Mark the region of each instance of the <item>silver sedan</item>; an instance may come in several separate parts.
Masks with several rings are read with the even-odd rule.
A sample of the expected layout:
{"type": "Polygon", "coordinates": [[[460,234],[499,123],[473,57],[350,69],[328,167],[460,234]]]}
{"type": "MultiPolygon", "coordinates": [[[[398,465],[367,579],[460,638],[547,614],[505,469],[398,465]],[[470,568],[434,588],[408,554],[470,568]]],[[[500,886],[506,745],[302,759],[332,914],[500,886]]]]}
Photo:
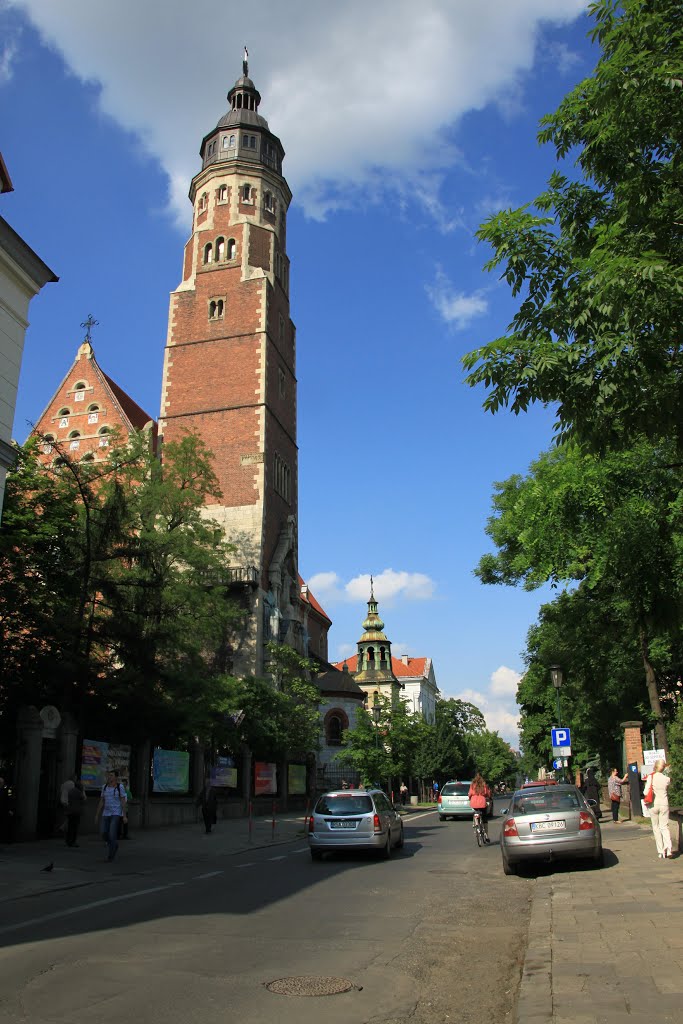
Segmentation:
{"type": "Polygon", "coordinates": [[[503,811],[504,821],[501,833],[501,847],[504,874],[515,874],[518,864],[525,861],[567,859],[588,859],[596,868],[603,865],[603,852],[600,826],[592,808],[577,787],[570,785],[558,785],[553,787],[529,788],[515,792],[510,807],[503,811]]]}
{"type": "Polygon", "coordinates": [[[325,793],[318,799],[309,820],[308,839],[312,860],[320,860],[325,852],[333,852],[343,850],[374,850],[389,859],[394,848],[401,848],[404,842],[403,825],[400,814],[381,790],[359,790],[353,789],[325,793]]]}

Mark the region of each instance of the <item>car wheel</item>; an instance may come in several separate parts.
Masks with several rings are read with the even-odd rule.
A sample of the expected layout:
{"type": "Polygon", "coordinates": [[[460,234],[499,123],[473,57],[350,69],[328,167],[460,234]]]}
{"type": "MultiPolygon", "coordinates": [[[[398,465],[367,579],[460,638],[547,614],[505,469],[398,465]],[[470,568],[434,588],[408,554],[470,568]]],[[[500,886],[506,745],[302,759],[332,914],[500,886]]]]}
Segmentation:
{"type": "Polygon", "coordinates": [[[509,862],[504,855],[502,859],[503,866],[503,870],[505,875],[517,875],[517,866],[509,862]]]}
{"type": "Polygon", "coordinates": [[[310,851],[311,859],[314,861],[321,861],[323,856],[322,851],[315,849],[311,848],[310,851]]]}
{"type": "Polygon", "coordinates": [[[383,859],[387,860],[391,858],[392,853],[391,838],[391,834],[389,830],[387,837],[387,840],[381,855],[383,859]]]}
{"type": "Polygon", "coordinates": [[[396,849],[402,849],[404,845],[404,830],[402,822],[401,824],[399,838],[396,844],[396,849]]]}

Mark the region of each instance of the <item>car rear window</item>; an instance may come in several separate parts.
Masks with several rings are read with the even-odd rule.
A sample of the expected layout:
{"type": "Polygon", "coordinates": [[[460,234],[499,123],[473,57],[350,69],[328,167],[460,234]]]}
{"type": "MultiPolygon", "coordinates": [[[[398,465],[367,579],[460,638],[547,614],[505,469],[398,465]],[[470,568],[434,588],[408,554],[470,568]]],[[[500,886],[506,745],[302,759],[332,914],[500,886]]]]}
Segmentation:
{"type": "Polygon", "coordinates": [[[551,813],[555,811],[569,811],[578,810],[582,805],[579,800],[578,794],[573,792],[556,792],[551,788],[547,790],[521,795],[516,798],[513,805],[513,815],[532,815],[538,813],[551,813]]]}
{"type": "Polygon", "coordinates": [[[442,796],[456,795],[459,796],[468,796],[470,785],[469,783],[452,783],[444,785],[442,792],[442,796]]]}
{"type": "Polygon", "coordinates": [[[320,814],[327,814],[337,816],[356,815],[370,813],[374,810],[370,796],[337,794],[339,795],[324,795],[319,799],[314,812],[320,814]]]}

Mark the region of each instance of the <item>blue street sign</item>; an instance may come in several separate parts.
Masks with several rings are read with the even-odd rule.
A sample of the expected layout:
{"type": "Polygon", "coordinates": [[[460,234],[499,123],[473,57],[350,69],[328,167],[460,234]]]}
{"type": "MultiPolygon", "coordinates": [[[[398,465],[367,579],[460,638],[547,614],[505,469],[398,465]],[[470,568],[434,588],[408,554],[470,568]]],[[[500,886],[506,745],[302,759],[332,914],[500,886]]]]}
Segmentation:
{"type": "Polygon", "coordinates": [[[561,758],[557,758],[553,760],[553,768],[556,769],[560,769],[563,767],[563,763],[561,758]]]}
{"type": "Polygon", "coordinates": [[[553,728],[551,731],[551,745],[554,747],[567,747],[571,748],[570,728],[553,728]]]}

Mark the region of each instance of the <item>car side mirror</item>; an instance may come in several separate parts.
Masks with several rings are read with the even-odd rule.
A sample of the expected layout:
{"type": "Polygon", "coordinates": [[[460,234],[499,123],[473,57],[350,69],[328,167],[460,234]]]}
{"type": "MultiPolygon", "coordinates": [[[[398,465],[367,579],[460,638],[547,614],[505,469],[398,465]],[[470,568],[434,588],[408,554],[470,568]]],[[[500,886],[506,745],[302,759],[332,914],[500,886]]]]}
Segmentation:
{"type": "Polygon", "coordinates": [[[594,807],[598,806],[597,801],[593,799],[588,799],[587,802],[589,806],[594,807]]]}

